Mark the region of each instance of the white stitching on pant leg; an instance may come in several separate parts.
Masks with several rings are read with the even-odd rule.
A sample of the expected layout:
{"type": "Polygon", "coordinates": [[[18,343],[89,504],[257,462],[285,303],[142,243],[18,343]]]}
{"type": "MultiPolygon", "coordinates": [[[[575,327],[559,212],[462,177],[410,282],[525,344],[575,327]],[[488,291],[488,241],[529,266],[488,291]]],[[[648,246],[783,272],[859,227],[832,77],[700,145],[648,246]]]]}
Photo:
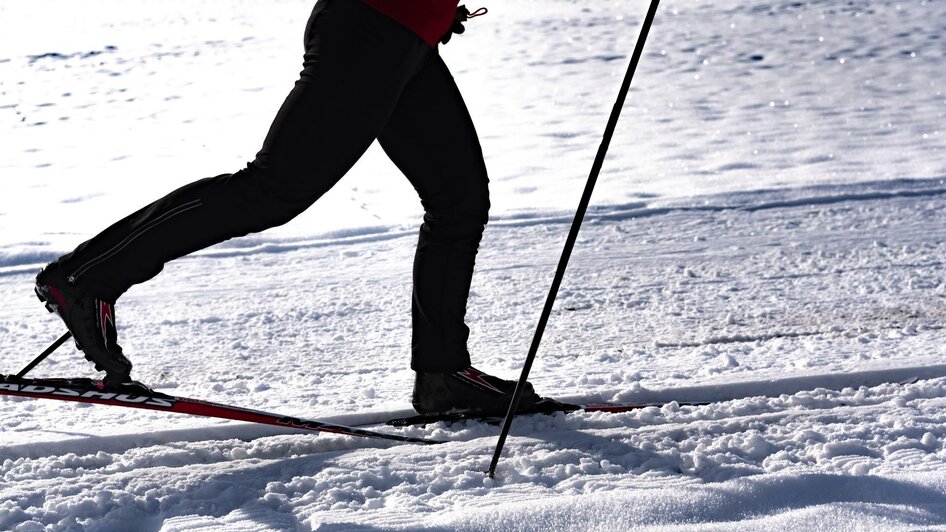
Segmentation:
{"type": "Polygon", "coordinates": [[[115,255],[144,233],[179,214],[201,206],[203,201],[197,199],[181,205],[165,213],[145,226],[139,229],[105,252],[82,265],[69,277],[72,282],[92,268],[115,255]]]}

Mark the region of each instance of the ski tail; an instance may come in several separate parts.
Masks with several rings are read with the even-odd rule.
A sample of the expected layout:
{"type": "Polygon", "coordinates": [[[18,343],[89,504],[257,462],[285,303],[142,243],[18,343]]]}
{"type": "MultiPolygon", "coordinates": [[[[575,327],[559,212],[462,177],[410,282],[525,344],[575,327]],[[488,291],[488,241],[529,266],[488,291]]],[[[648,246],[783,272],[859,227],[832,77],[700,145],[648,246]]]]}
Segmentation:
{"type": "Polygon", "coordinates": [[[33,379],[0,374],[0,395],[59,400],[160,411],[213,418],[225,419],[352,436],[427,445],[443,443],[445,441],[399,435],[267,412],[243,408],[212,402],[169,395],[158,392],[123,393],[105,388],[100,382],[89,379],[33,379]]]}

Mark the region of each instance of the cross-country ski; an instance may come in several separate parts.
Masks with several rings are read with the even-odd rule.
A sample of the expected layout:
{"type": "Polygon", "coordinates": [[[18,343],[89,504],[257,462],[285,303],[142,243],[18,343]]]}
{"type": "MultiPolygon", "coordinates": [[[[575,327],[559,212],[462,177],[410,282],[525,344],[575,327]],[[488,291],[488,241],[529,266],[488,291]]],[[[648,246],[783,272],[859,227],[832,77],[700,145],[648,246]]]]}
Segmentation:
{"type": "MultiPolygon", "coordinates": [[[[622,413],[648,408],[660,408],[671,404],[675,406],[694,406],[705,405],[705,402],[681,402],[671,401],[667,403],[653,402],[625,403],[603,403],[595,402],[583,404],[574,404],[559,402],[548,405],[541,405],[526,412],[521,412],[516,416],[564,413],[591,412],[622,413]]],[[[474,421],[498,425],[503,421],[503,417],[496,415],[486,415],[475,412],[447,412],[436,414],[424,414],[390,419],[384,423],[391,426],[400,426],[423,425],[442,422],[451,423],[466,421],[474,421]]]]}

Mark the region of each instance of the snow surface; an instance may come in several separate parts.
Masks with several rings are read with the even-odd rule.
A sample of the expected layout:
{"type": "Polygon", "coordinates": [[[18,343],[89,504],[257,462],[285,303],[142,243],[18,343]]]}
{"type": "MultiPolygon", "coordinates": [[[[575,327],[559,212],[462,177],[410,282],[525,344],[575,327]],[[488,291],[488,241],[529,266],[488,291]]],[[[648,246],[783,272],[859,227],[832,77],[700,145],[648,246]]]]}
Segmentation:
{"type": "MultiPolygon", "coordinates": [[[[474,422],[387,430],[450,440],[443,446],[420,447],[138,411],[11,398],[0,398],[0,530],[397,530],[624,530],[946,529],[946,158],[943,41],[946,13],[940,2],[819,1],[772,3],[712,0],[663,3],[531,378],[538,391],[570,400],[671,401],[667,406],[625,413],[540,416],[517,419],[495,481],[484,474],[499,428],[474,422]],[[714,401],[707,406],[681,406],[673,401],[714,401]]],[[[7,372],[14,372],[61,332],[61,323],[41,310],[30,289],[34,270],[117,218],[181,183],[240,168],[252,155],[298,69],[302,25],[312,5],[299,1],[31,2],[0,2],[0,137],[3,190],[0,196],[0,333],[7,372]]],[[[122,342],[136,364],[136,376],[164,392],[343,423],[368,424],[409,411],[409,273],[420,207],[409,185],[375,149],[308,213],[284,227],[224,244],[173,263],[153,282],[132,289],[117,305],[122,342]]],[[[492,177],[493,212],[479,258],[469,308],[474,362],[480,368],[509,377],[518,375],[578,197],[646,7],[641,1],[518,0],[494,5],[443,51],[476,119],[492,177]]],[[[36,370],[38,376],[90,375],[87,362],[65,347],[36,370]]]]}

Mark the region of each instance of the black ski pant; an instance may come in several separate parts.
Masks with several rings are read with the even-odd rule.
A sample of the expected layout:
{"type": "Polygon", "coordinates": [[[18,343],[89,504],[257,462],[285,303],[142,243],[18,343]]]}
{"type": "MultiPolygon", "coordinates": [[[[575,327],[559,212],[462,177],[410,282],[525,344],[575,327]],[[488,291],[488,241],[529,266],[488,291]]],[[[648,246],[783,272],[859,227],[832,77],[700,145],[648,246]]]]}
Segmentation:
{"type": "Polygon", "coordinates": [[[404,27],[357,0],[319,0],[305,28],[304,70],[276,116],[257,158],[241,171],[196,181],[126,217],[59,260],[71,282],[86,293],[113,302],[131,286],[156,276],[166,262],[225,240],[284,224],[309,207],[349,170],[375,139],[417,190],[425,213],[414,260],[412,306],[412,368],[419,371],[448,372],[471,365],[466,345],[469,332],[464,320],[476,253],[486,223],[489,204],[487,175],[481,149],[472,122],[455,82],[435,49],[404,27]]]}

